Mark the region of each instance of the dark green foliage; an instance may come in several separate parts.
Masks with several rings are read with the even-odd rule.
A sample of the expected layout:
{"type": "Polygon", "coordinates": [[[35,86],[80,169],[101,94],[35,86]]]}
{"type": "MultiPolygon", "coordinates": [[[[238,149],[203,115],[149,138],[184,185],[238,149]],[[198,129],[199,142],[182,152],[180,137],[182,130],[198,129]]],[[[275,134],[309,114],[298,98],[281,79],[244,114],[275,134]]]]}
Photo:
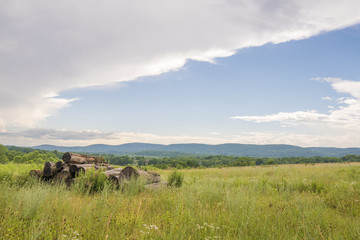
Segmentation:
{"type": "Polygon", "coordinates": [[[183,174],[181,172],[177,171],[174,171],[169,175],[168,180],[168,186],[173,187],[179,188],[183,184],[184,178],[183,174]]]}
{"type": "Polygon", "coordinates": [[[269,159],[264,163],[267,165],[274,165],[275,163],[274,159],[269,159]]]}
{"type": "Polygon", "coordinates": [[[194,155],[193,153],[189,153],[177,151],[139,151],[141,152],[137,152],[133,154],[139,156],[156,157],[174,157],[185,156],[189,156],[194,155]]]}
{"type": "Polygon", "coordinates": [[[358,155],[347,155],[341,158],[344,162],[360,162],[360,156],[358,155]]]}
{"type": "Polygon", "coordinates": [[[3,164],[8,162],[9,161],[7,155],[8,149],[4,146],[0,144],[0,163],[2,163],[3,164]]]}
{"type": "Polygon", "coordinates": [[[49,151],[32,149],[30,148],[26,148],[11,146],[6,147],[1,145],[0,146],[0,163],[4,164],[9,162],[18,163],[32,164],[35,163],[44,163],[50,161],[55,162],[59,161],[62,155],[63,154],[56,151],[49,152],[51,151],[49,151]]]}
{"type": "Polygon", "coordinates": [[[348,155],[341,158],[335,157],[311,157],[307,158],[303,157],[272,158],[261,158],[243,157],[239,157],[219,155],[213,156],[184,156],[174,157],[152,158],[140,156],[134,156],[131,158],[133,162],[140,166],[151,165],[157,168],[163,169],[172,168],[182,169],[185,168],[214,167],[229,166],[243,166],[266,165],[291,164],[309,164],[320,163],[353,162],[360,162],[360,156],[354,155],[348,155]]]}
{"type": "MultiPolygon", "coordinates": [[[[130,164],[134,164],[136,162],[136,160],[141,160],[141,157],[140,159],[138,158],[135,159],[135,162],[134,163],[134,158],[130,158],[129,156],[119,156],[111,154],[104,154],[103,156],[105,157],[106,161],[112,164],[117,165],[125,166],[130,164]]],[[[144,165],[146,164],[142,164],[140,165],[144,165]]]]}

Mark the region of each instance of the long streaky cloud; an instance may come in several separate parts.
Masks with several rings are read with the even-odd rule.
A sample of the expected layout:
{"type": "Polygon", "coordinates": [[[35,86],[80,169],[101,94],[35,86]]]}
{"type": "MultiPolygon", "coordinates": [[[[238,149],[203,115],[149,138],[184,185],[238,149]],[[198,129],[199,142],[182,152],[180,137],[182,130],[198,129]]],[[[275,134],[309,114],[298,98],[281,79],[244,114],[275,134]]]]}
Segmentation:
{"type": "Polygon", "coordinates": [[[213,62],[215,58],[230,56],[241,48],[306,38],[323,32],[345,27],[360,22],[360,0],[345,0],[340,3],[334,0],[319,0],[315,2],[308,0],[241,0],[237,1],[227,0],[200,0],[196,1],[180,0],[170,1],[166,0],[106,1],[48,1],[44,0],[30,1],[21,0],[17,1],[0,0],[0,79],[1,83],[0,94],[0,129],[10,125],[30,127],[61,109],[68,106],[73,100],[50,97],[70,89],[93,86],[99,86],[132,80],[142,76],[154,75],[181,68],[188,59],[213,62]]]}
{"type": "Polygon", "coordinates": [[[313,80],[325,81],[331,84],[332,87],[336,92],[349,95],[349,97],[337,98],[338,108],[331,106],[329,112],[325,113],[320,113],[315,110],[288,112],[280,112],[278,113],[260,116],[235,116],[231,118],[241,120],[258,123],[277,122],[286,125],[302,125],[323,126],[325,123],[327,127],[331,127],[336,130],[346,129],[353,131],[360,132],[360,82],[340,79],[341,78],[316,78],[313,80]]]}

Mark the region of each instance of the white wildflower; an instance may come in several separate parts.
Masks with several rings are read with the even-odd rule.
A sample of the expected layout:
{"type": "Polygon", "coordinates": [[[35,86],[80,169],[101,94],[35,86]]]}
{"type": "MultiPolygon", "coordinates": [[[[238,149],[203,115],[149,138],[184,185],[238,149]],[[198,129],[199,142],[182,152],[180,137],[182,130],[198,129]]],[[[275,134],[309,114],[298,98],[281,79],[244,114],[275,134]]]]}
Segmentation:
{"type": "Polygon", "coordinates": [[[158,230],[158,227],[155,225],[150,225],[150,228],[153,229],[158,230]]]}

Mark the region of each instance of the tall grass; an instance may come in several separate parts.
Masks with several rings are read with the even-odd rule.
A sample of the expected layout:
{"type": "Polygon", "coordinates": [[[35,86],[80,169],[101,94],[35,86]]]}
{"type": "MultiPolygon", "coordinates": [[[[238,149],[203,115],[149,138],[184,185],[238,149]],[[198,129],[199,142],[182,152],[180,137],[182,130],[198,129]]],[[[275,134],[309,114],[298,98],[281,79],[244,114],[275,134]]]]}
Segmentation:
{"type": "MultiPolygon", "coordinates": [[[[24,184],[16,178],[25,178],[22,173],[27,174],[27,166],[5,166],[0,171],[1,176],[8,174],[12,176],[2,180],[0,187],[0,239],[360,239],[360,164],[320,164],[318,165],[287,165],[267,167],[255,167],[208,169],[180,170],[185,180],[180,188],[162,188],[152,191],[143,188],[143,183],[134,181],[124,184],[118,189],[111,189],[105,186],[102,191],[91,193],[84,193],[75,188],[68,189],[64,186],[38,182],[24,184]]],[[[172,171],[160,170],[163,179],[169,177],[172,171]]]]}
{"type": "Polygon", "coordinates": [[[110,182],[108,181],[106,176],[104,172],[100,171],[95,171],[95,169],[91,169],[85,173],[81,173],[74,179],[74,183],[72,184],[72,188],[76,191],[80,193],[89,194],[91,194],[107,190],[111,187],[110,182]]]}

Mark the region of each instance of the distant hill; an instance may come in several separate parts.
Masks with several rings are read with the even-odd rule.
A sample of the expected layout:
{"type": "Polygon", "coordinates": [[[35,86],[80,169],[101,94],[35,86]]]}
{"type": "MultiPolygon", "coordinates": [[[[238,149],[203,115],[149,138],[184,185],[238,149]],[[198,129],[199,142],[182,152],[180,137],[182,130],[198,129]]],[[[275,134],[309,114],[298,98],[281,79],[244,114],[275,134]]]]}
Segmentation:
{"type": "Polygon", "coordinates": [[[271,157],[275,158],[286,157],[311,157],[315,156],[334,157],[340,157],[351,154],[360,155],[360,148],[337,148],[315,147],[305,148],[297,146],[280,144],[276,145],[264,145],[242,144],[221,144],[217,145],[199,144],[174,144],[166,145],[142,143],[127,143],[129,144],[116,145],[94,144],[96,145],[67,147],[62,146],[46,145],[34,146],[33,148],[44,150],[66,152],[100,153],[140,155],[151,156],[168,156],[191,155],[221,155],[238,156],[261,157],[271,157]]]}

